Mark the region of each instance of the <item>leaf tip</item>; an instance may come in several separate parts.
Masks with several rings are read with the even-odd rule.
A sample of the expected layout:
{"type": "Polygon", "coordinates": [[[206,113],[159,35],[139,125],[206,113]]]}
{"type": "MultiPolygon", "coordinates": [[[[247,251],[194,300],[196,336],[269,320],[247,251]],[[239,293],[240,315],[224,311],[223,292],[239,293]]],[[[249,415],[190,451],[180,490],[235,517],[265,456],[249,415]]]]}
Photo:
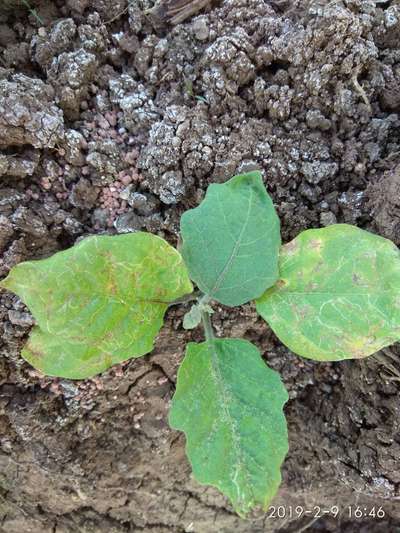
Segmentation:
{"type": "Polygon", "coordinates": [[[242,173],[234,176],[224,184],[232,186],[238,186],[245,185],[259,187],[261,186],[265,191],[262,176],[262,172],[259,170],[254,170],[248,172],[242,173]]]}

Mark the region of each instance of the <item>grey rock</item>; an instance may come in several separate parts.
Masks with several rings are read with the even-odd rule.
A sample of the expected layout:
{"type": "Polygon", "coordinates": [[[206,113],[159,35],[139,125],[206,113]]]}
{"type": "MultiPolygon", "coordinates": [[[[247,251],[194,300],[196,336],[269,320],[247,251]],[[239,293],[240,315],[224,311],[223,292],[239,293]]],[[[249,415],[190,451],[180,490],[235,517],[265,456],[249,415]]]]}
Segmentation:
{"type": "Polygon", "coordinates": [[[336,174],[338,170],[338,165],[334,162],[331,163],[323,161],[314,161],[312,162],[306,162],[302,163],[301,168],[301,172],[309,183],[314,185],[319,183],[324,180],[329,178],[333,178],[336,174]]]}
{"type": "Polygon", "coordinates": [[[89,85],[93,79],[98,66],[98,63],[95,55],[81,48],[73,52],[63,53],[53,60],[48,73],[49,80],[55,88],[57,102],[70,120],[76,120],[79,116],[80,104],[82,100],[86,98],[88,94],[89,85]]]}
{"type": "Polygon", "coordinates": [[[12,45],[8,45],[3,52],[3,62],[4,66],[12,68],[17,68],[22,69],[28,65],[30,61],[30,52],[28,43],[20,43],[12,45]]]}
{"type": "MultiPolygon", "coordinates": [[[[181,200],[187,193],[196,178],[202,178],[213,170],[215,157],[214,148],[218,142],[215,130],[208,120],[206,113],[196,109],[190,110],[182,106],[173,105],[166,108],[164,120],[153,125],[150,131],[148,144],[141,152],[138,165],[146,179],[144,184],[166,204],[174,204],[181,200]]],[[[248,151],[248,143],[246,143],[246,151],[248,151]]],[[[245,139],[244,133],[240,138],[245,139]]],[[[232,165],[237,166],[235,160],[232,165]]]]}
{"type": "Polygon", "coordinates": [[[128,21],[131,30],[134,34],[138,34],[141,31],[144,20],[144,15],[141,10],[139,6],[135,3],[130,3],[128,11],[129,15],[128,21]]]}
{"type": "Polygon", "coordinates": [[[381,153],[381,145],[375,142],[369,142],[364,145],[364,149],[368,156],[370,162],[372,163],[378,160],[379,160],[381,153]]]}
{"type": "Polygon", "coordinates": [[[87,19],[88,24],[81,24],[78,29],[79,38],[82,48],[89,52],[98,53],[104,52],[108,40],[107,37],[107,30],[98,13],[94,12],[95,13],[90,13],[87,19]]]}
{"type": "Polygon", "coordinates": [[[9,167],[8,159],[9,158],[5,155],[0,154],[0,176],[6,174],[9,167]]]}
{"type": "Polygon", "coordinates": [[[361,209],[365,192],[363,191],[348,191],[342,193],[338,198],[338,203],[341,209],[346,223],[356,224],[357,220],[362,214],[361,209]]]}
{"type": "Polygon", "coordinates": [[[85,139],[81,133],[77,131],[72,129],[68,129],[65,133],[64,141],[63,146],[65,150],[65,158],[67,162],[74,166],[79,167],[85,165],[85,157],[82,151],[82,147],[83,147],[85,143],[85,139]]]}
{"type": "Polygon", "coordinates": [[[150,90],[143,85],[137,82],[128,75],[124,74],[117,78],[111,79],[109,83],[111,97],[111,102],[117,104],[121,109],[123,113],[123,123],[126,128],[136,134],[141,130],[148,130],[159,118],[159,112],[154,104],[150,90]]]}
{"type": "Polygon", "coordinates": [[[33,211],[26,207],[20,207],[17,208],[17,209],[11,218],[13,224],[15,228],[23,232],[36,238],[42,238],[48,236],[48,230],[46,226],[42,221],[33,211]]]}
{"type": "Polygon", "coordinates": [[[24,195],[18,191],[12,188],[2,188],[0,191],[0,213],[7,216],[12,214],[15,210],[22,202],[24,199],[24,195]]]}
{"type": "Polygon", "coordinates": [[[144,216],[148,216],[155,212],[159,207],[159,203],[155,196],[151,194],[147,193],[142,193],[128,190],[132,188],[128,187],[121,193],[120,197],[123,199],[126,199],[129,205],[134,208],[137,213],[144,216]]]}
{"type": "Polygon", "coordinates": [[[287,85],[280,86],[276,85],[273,85],[266,88],[264,95],[266,102],[266,107],[268,110],[271,118],[283,121],[288,119],[290,115],[291,111],[291,103],[294,93],[294,91],[287,85]]]}
{"type": "Polygon", "coordinates": [[[132,232],[139,231],[144,227],[144,223],[143,218],[134,213],[134,211],[130,211],[123,214],[118,217],[115,221],[114,226],[118,233],[128,233],[132,232]]]}
{"type": "Polygon", "coordinates": [[[321,193],[321,188],[318,186],[313,185],[313,186],[310,185],[306,183],[302,183],[299,188],[299,191],[301,195],[312,203],[317,203],[321,193]]]}
{"type": "Polygon", "coordinates": [[[12,224],[8,217],[4,216],[5,215],[0,215],[0,252],[2,252],[13,235],[14,232],[12,224]]]}
{"type": "Polygon", "coordinates": [[[244,29],[239,27],[236,31],[232,32],[228,35],[220,37],[206,49],[201,63],[212,68],[219,67],[221,75],[221,80],[225,79],[234,81],[236,87],[242,86],[250,82],[255,76],[256,70],[255,66],[250,58],[254,55],[254,48],[251,43],[249,36],[244,29]]]}
{"type": "Polygon", "coordinates": [[[28,149],[20,154],[14,155],[0,155],[0,176],[4,175],[12,177],[24,178],[24,177],[33,175],[38,165],[40,157],[39,153],[31,149],[28,149]]]}
{"type": "Polygon", "coordinates": [[[346,115],[351,116],[355,114],[356,104],[355,95],[352,91],[348,89],[343,88],[337,92],[337,94],[334,106],[334,111],[339,115],[346,115]]]}
{"type": "Polygon", "coordinates": [[[148,70],[151,64],[154,54],[155,48],[159,41],[159,39],[154,35],[149,35],[141,41],[140,46],[137,52],[134,57],[134,65],[138,73],[141,77],[145,77],[148,70]]]}
{"type": "Polygon", "coordinates": [[[123,50],[131,54],[135,53],[138,49],[140,45],[140,42],[137,36],[122,32],[117,33],[112,35],[113,41],[123,50]]]}
{"type": "Polygon", "coordinates": [[[69,199],[72,205],[79,208],[84,209],[90,209],[94,207],[99,193],[98,188],[93,186],[90,181],[84,178],[80,178],[78,182],[75,184],[73,186],[69,199]]]}
{"type": "Polygon", "coordinates": [[[319,129],[323,131],[329,130],[331,127],[331,120],[327,119],[319,110],[311,110],[307,112],[306,119],[307,123],[310,128],[319,129]]]}
{"type": "Polygon", "coordinates": [[[168,204],[175,204],[184,196],[186,192],[186,188],[183,181],[183,177],[182,172],[178,171],[168,171],[163,174],[160,179],[159,192],[160,199],[163,203],[168,204]]]}
{"type": "Polygon", "coordinates": [[[63,19],[54,25],[49,34],[47,34],[46,30],[42,33],[38,33],[33,36],[31,43],[31,48],[35,50],[34,57],[35,61],[46,70],[50,67],[51,62],[54,57],[69,50],[70,48],[77,30],[75,22],[71,19],[63,19]]]}
{"type": "Polygon", "coordinates": [[[124,166],[119,148],[116,142],[110,139],[107,139],[103,141],[98,141],[90,143],[88,148],[89,152],[86,158],[87,163],[94,169],[96,170],[99,176],[102,181],[108,181],[114,179],[119,170],[124,166]]]}
{"type": "Polygon", "coordinates": [[[76,13],[82,14],[84,11],[88,6],[90,2],[90,0],[67,0],[66,3],[69,8],[73,11],[78,12],[76,13]]]}
{"type": "Polygon", "coordinates": [[[326,211],[328,212],[322,212],[320,215],[320,224],[323,226],[328,226],[334,224],[336,224],[337,220],[335,214],[330,211],[326,211]]]}
{"type": "Polygon", "coordinates": [[[109,213],[107,209],[100,208],[96,208],[93,212],[91,217],[91,221],[93,225],[93,226],[97,226],[101,228],[103,228],[107,226],[108,216],[109,218],[109,213]]]}
{"type": "Polygon", "coordinates": [[[72,398],[76,396],[79,392],[79,387],[72,382],[72,381],[60,379],[59,385],[63,392],[63,395],[67,398],[72,398]]]}
{"type": "Polygon", "coordinates": [[[250,172],[255,170],[259,170],[260,166],[256,161],[252,160],[243,160],[239,165],[237,169],[237,173],[240,174],[250,172]]]}
{"type": "MultiPolygon", "coordinates": [[[[74,217],[70,214],[66,213],[65,219],[63,221],[62,226],[65,231],[69,234],[74,236],[77,235],[81,234],[83,230],[83,226],[81,222],[80,222],[74,217]]],[[[58,211],[61,212],[61,210],[58,211]]]]}
{"type": "Polygon", "coordinates": [[[28,312],[24,312],[13,310],[9,310],[8,313],[8,317],[10,321],[13,325],[24,327],[29,327],[33,326],[35,322],[32,316],[28,312]]]}
{"type": "Polygon", "coordinates": [[[12,267],[26,259],[27,255],[27,251],[25,242],[24,238],[18,238],[20,239],[13,240],[4,253],[0,257],[0,275],[3,276],[7,274],[12,267]]]}
{"type": "Polygon", "coordinates": [[[52,88],[39,79],[33,79],[21,74],[16,74],[8,80],[0,80],[0,146],[31,145],[37,148],[54,148],[56,144],[60,142],[64,132],[64,124],[62,111],[53,103],[54,96],[52,88]]]}
{"type": "Polygon", "coordinates": [[[199,16],[201,17],[196,17],[192,23],[192,27],[193,33],[196,39],[200,41],[205,41],[208,39],[209,35],[209,27],[207,22],[207,18],[203,16],[199,16]]]}
{"type": "Polygon", "coordinates": [[[169,225],[166,226],[165,222],[162,217],[160,213],[156,213],[144,218],[144,225],[147,231],[151,233],[156,234],[163,228],[168,227],[168,229],[171,229],[171,226],[169,225]]]}
{"type": "Polygon", "coordinates": [[[44,156],[42,160],[41,166],[42,166],[45,176],[53,180],[58,179],[56,178],[62,174],[62,169],[60,165],[53,159],[49,157],[45,156],[44,156]]]}

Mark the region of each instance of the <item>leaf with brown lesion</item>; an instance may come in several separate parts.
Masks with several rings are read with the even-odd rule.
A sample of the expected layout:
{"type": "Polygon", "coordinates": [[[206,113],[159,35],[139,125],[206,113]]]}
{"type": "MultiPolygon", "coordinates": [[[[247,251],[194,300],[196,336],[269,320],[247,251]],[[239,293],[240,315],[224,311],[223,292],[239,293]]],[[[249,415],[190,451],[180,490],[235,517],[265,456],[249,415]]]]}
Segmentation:
{"type": "Polygon", "coordinates": [[[395,342],[400,340],[400,309],[398,305],[400,289],[400,252],[392,242],[379,236],[346,224],[336,224],[324,228],[308,230],[301,233],[290,243],[282,247],[280,258],[280,277],[285,283],[278,282],[256,301],[257,311],[269,324],[279,339],[295,353],[314,360],[331,361],[366,357],[395,342]]]}
{"type": "Polygon", "coordinates": [[[93,236],[82,240],[75,246],[44,260],[21,263],[13,268],[8,277],[0,282],[1,286],[18,294],[32,312],[37,325],[32,329],[29,340],[21,355],[33,366],[45,374],[73,379],[82,379],[103,371],[113,364],[148,353],[152,349],[154,340],[162,325],[164,315],[170,303],[192,291],[192,286],[180,254],[161,238],[150,234],[138,233],[113,236],[93,236]]]}

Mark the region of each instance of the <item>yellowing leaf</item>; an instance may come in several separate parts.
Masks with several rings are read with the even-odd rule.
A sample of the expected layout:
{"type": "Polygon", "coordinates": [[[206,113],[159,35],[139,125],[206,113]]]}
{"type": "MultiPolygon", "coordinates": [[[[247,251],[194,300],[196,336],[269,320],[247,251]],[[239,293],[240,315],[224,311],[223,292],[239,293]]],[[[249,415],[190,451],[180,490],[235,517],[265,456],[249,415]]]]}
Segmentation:
{"type": "Polygon", "coordinates": [[[338,224],[319,229],[305,231],[287,245],[283,246],[280,258],[280,281],[256,301],[257,310],[284,344],[297,354],[311,359],[332,361],[336,360],[365,357],[400,339],[400,251],[391,241],[350,225],[338,224]]]}
{"type": "Polygon", "coordinates": [[[74,379],[80,379],[92,376],[119,362],[146,354],[152,350],[154,339],[162,325],[164,314],[170,302],[192,291],[186,268],[179,253],[161,238],[147,233],[135,233],[115,236],[97,236],[86,238],[70,249],[58,253],[47,259],[22,263],[13,268],[8,276],[0,285],[18,294],[30,309],[37,322],[21,355],[31,364],[45,374],[74,379]]]}
{"type": "Polygon", "coordinates": [[[278,374],[265,365],[257,348],[248,341],[237,339],[216,339],[199,344],[189,343],[184,361],[178,371],[177,386],[170,414],[170,426],[185,432],[187,442],[186,451],[192,466],[194,477],[201,483],[215,486],[230,499],[234,508],[240,515],[244,515],[255,506],[260,505],[266,509],[277,490],[281,480],[280,468],[288,449],[287,428],[282,408],[288,397],[278,374]]]}

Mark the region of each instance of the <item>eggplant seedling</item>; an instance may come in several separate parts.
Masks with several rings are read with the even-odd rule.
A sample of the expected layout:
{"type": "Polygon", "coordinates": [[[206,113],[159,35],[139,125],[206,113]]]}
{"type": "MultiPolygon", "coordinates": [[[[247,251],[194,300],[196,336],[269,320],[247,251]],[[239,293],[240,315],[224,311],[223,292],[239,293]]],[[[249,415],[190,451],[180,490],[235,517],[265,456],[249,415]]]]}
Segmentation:
{"type": "Polygon", "coordinates": [[[215,486],[228,497],[237,513],[243,517],[255,506],[268,507],[281,482],[280,468],[288,449],[287,425],[282,408],[289,397],[278,374],[265,364],[257,347],[247,340],[215,337],[212,325],[212,308],[214,301],[233,308],[255,300],[257,310],[284,344],[297,355],[321,361],[363,358],[400,339],[400,256],[398,248],[390,241],[350,225],[342,224],[304,231],[288,244],[281,246],[279,219],[258,170],[234,177],[225,184],[211,184],[200,206],[183,214],[181,221],[182,246],[179,252],[158,236],[143,232],[113,236],[90,236],[71,248],[44,260],[24,262],[14,267],[0,285],[16,293],[30,309],[37,322],[21,354],[31,365],[48,375],[74,379],[84,379],[104,371],[112,365],[151,352],[168,306],[191,297],[194,282],[200,292],[197,301],[184,318],[184,327],[191,328],[204,324],[205,342],[189,343],[184,360],[179,370],[170,415],[171,427],[185,432],[187,453],[195,478],[201,483],[215,486]]]}

